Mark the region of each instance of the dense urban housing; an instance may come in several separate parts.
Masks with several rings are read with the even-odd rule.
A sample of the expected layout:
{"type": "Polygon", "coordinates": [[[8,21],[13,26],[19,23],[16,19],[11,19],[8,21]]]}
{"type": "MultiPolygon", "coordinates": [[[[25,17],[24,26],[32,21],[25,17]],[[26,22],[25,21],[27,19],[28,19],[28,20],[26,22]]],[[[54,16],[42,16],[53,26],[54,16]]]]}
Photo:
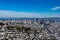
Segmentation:
{"type": "Polygon", "coordinates": [[[0,20],[0,40],[59,40],[60,38],[60,20],[59,22],[60,18],[55,19],[57,18],[25,18],[21,19],[21,17],[18,21],[17,19],[12,20],[8,19],[10,20],[4,19],[5,20],[0,20]]]}

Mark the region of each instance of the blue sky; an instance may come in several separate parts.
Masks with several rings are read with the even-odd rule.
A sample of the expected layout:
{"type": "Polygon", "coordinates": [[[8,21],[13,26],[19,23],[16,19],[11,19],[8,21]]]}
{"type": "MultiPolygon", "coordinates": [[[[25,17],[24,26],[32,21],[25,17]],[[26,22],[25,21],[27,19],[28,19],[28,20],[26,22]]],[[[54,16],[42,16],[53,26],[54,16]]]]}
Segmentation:
{"type": "Polygon", "coordinates": [[[3,17],[40,17],[38,18],[43,17],[60,17],[60,0],[0,0],[0,16],[3,17]]]}

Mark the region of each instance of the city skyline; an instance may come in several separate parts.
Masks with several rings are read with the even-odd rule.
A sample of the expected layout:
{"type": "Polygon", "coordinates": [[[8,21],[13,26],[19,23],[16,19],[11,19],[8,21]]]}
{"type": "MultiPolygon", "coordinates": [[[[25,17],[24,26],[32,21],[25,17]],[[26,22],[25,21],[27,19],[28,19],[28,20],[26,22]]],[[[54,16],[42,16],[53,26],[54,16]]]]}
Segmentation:
{"type": "Polygon", "coordinates": [[[48,17],[60,17],[60,0],[0,0],[0,17],[24,17],[33,18],[31,17],[35,18],[48,17]]]}

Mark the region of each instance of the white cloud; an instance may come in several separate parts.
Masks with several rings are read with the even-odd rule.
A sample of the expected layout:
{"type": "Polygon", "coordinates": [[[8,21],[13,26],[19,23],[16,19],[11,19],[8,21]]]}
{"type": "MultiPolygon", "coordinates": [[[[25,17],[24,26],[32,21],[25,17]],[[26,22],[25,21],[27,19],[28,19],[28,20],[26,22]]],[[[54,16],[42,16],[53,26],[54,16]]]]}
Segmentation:
{"type": "Polygon", "coordinates": [[[11,11],[5,10],[0,10],[0,17],[34,17],[32,18],[36,17],[40,17],[40,14],[34,13],[22,12],[11,11]]]}
{"type": "Polygon", "coordinates": [[[50,9],[54,11],[55,10],[56,10],[60,9],[60,6],[57,6],[50,9]]]}
{"type": "Polygon", "coordinates": [[[20,12],[12,11],[4,10],[0,10],[0,17],[23,17],[27,18],[25,17],[31,18],[35,18],[48,17],[60,17],[60,14],[58,13],[46,13],[48,12],[44,13],[46,12],[40,13],[42,12],[38,13],[28,12],[20,12]]]}

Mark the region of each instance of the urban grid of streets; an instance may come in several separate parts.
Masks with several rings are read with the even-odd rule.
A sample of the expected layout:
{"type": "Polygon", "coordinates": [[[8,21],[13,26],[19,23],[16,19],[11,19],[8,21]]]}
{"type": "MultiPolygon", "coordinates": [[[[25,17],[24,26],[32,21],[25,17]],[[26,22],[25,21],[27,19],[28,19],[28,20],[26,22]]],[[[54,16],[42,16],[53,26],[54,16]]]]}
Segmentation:
{"type": "Polygon", "coordinates": [[[60,22],[58,22],[54,20],[49,20],[47,19],[43,20],[36,19],[32,20],[0,20],[0,40],[60,40],[60,22]]]}

